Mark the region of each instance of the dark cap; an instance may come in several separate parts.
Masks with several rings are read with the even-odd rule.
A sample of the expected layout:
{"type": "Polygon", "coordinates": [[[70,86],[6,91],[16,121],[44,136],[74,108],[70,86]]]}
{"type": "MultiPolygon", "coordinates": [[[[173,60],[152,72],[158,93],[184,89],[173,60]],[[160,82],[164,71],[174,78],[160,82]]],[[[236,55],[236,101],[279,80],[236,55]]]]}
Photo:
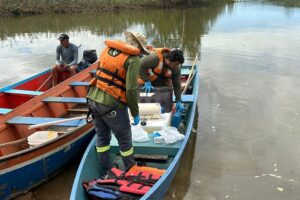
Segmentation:
{"type": "Polygon", "coordinates": [[[68,39],[69,39],[69,36],[67,34],[64,33],[60,34],[60,35],[57,39],[61,40],[68,39]]]}

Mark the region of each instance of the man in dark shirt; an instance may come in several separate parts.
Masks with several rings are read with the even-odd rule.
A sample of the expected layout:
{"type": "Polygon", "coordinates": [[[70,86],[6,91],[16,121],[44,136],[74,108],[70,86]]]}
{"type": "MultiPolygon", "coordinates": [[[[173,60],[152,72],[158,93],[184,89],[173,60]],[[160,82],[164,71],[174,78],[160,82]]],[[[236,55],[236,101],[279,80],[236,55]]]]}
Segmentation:
{"type": "Polygon", "coordinates": [[[52,69],[51,71],[52,75],[52,85],[54,86],[58,84],[58,74],[62,72],[69,72],[71,77],[72,76],[76,74],[77,63],[78,61],[78,47],[75,45],[69,42],[69,37],[68,35],[64,33],[60,35],[58,39],[60,40],[60,45],[57,46],[56,53],[56,64],[52,69]]]}
{"type": "Polygon", "coordinates": [[[145,91],[148,92],[155,87],[159,87],[164,86],[173,87],[174,92],[176,99],[176,109],[182,109],[181,98],[181,82],[180,78],[181,74],[180,64],[184,63],[184,58],[183,53],[180,49],[176,48],[171,50],[167,48],[155,48],[153,52],[149,55],[142,58],[141,61],[139,77],[139,84],[144,86],[145,91]]]}

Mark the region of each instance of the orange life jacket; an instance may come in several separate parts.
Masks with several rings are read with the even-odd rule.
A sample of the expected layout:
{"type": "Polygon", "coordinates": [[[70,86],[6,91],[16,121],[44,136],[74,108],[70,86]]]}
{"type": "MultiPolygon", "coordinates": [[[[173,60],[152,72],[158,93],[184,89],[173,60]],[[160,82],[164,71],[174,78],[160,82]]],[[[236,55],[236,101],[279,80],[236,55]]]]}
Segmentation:
{"type": "Polygon", "coordinates": [[[105,43],[107,46],[102,52],[98,60],[99,64],[96,73],[95,77],[91,80],[90,84],[95,86],[99,89],[112,96],[116,99],[124,103],[127,103],[126,96],[126,70],[124,67],[125,62],[130,55],[134,55],[136,56],[141,54],[140,49],[132,46],[127,43],[122,41],[110,40],[106,40],[105,43]],[[115,55],[109,55],[110,48],[114,50],[115,55]]]}
{"type": "Polygon", "coordinates": [[[129,173],[139,173],[143,172],[154,173],[160,175],[162,175],[167,171],[163,169],[160,169],[152,167],[142,166],[134,165],[133,168],[132,166],[128,172],[129,173]]]}
{"type": "MultiPolygon", "coordinates": [[[[157,79],[159,75],[161,75],[166,79],[170,79],[172,76],[172,70],[168,68],[164,68],[163,70],[163,63],[164,59],[163,54],[164,52],[168,52],[171,50],[168,48],[155,48],[154,50],[159,59],[159,61],[158,65],[154,68],[147,69],[147,77],[151,82],[156,80],[157,79]]],[[[138,81],[139,84],[144,84],[145,82],[143,79],[139,78],[138,81]]]]}

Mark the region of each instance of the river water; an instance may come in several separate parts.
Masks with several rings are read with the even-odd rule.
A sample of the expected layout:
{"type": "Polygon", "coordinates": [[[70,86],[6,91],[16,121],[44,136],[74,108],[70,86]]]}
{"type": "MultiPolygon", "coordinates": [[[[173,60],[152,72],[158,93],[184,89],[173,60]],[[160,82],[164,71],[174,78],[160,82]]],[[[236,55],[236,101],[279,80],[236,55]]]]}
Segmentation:
{"type": "MultiPolygon", "coordinates": [[[[191,64],[197,52],[199,54],[200,78],[200,95],[198,101],[198,115],[196,131],[193,135],[181,161],[180,167],[165,199],[182,199],[217,200],[222,199],[245,200],[267,200],[300,200],[300,123],[300,55],[300,7],[295,7],[257,1],[255,2],[240,2],[233,4],[217,4],[209,7],[186,9],[131,11],[124,11],[116,13],[58,15],[0,18],[0,88],[51,67],[55,60],[55,49],[58,44],[57,36],[62,32],[70,34],[70,41],[80,46],[80,59],[84,49],[96,49],[99,55],[106,38],[124,39],[123,32],[127,30],[137,31],[146,35],[150,43],[157,47],[180,47],[184,50],[187,62],[191,64]]],[[[35,189],[29,195],[18,199],[57,200],[68,199],[79,158],[67,166],[64,171],[46,183],[35,189]]]]}

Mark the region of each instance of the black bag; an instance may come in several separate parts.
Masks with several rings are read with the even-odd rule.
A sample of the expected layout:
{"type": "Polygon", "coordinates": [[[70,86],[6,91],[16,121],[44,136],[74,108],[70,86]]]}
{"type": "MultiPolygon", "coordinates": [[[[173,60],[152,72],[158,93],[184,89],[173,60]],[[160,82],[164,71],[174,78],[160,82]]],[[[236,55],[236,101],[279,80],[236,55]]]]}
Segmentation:
{"type": "Polygon", "coordinates": [[[97,55],[96,50],[84,50],[83,55],[83,57],[81,61],[79,62],[77,70],[79,72],[85,69],[91,65],[92,63],[96,62],[98,58],[97,59],[97,55]]]}

